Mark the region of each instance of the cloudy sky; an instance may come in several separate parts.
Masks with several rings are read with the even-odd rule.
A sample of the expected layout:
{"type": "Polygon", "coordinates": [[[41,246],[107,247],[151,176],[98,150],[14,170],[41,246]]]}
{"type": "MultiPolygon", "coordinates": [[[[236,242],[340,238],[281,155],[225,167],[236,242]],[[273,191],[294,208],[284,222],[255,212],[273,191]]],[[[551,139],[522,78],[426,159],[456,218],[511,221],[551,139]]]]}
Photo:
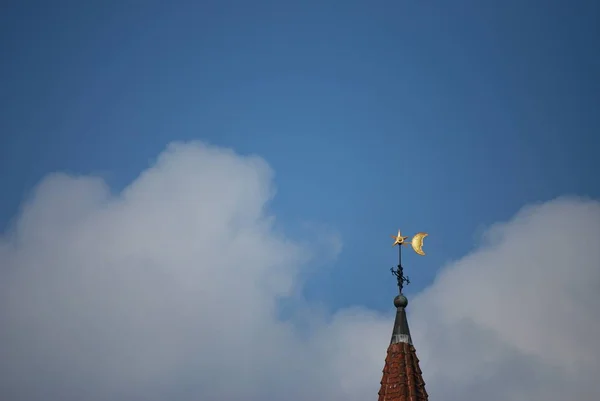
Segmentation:
{"type": "Polygon", "coordinates": [[[388,269],[397,261],[389,236],[400,227],[408,234],[427,230],[426,257],[406,255],[410,325],[431,400],[449,401],[595,401],[600,399],[600,181],[600,112],[598,3],[593,1],[504,0],[416,1],[66,1],[5,3],[0,18],[0,399],[9,401],[82,400],[184,401],[375,400],[393,323],[395,283],[388,269]]]}

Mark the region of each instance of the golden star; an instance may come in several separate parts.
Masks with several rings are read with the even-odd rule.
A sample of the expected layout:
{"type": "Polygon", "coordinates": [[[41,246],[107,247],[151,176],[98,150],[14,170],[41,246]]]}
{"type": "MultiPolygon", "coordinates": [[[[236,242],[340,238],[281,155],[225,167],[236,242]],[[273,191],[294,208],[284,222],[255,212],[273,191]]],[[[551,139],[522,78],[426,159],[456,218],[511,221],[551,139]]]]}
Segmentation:
{"type": "Polygon", "coordinates": [[[398,234],[397,235],[393,235],[391,236],[395,241],[392,246],[401,245],[406,245],[404,241],[409,237],[407,236],[402,236],[400,230],[398,230],[398,234]]]}

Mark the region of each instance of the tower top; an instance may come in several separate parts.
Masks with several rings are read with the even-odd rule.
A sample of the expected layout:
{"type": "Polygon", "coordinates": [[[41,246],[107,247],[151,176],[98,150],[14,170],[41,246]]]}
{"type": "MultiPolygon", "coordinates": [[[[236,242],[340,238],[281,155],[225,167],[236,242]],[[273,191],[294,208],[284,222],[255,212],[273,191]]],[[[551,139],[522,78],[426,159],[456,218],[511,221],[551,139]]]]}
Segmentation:
{"type": "MultiPolygon", "coordinates": [[[[403,236],[399,229],[398,234],[391,237],[395,240],[392,246],[398,246],[399,250],[399,260],[396,269],[391,268],[391,272],[397,279],[397,284],[399,289],[399,293],[394,300],[394,305],[397,309],[396,318],[392,335],[391,344],[398,343],[403,343],[412,344],[405,308],[408,306],[408,300],[403,293],[403,286],[410,283],[409,278],[403,274],[402,258],[402,247],[407,245],[408,236],[403,236]]],[[[424,232],[419,232],[412,237],[411,244],[413,250],[420,255],[424,257],[425,253],[422,248],[424,238],[429,235],[424,232]]]]}
{"type": "MultiPolygon", "coordinates": [[[[393,246],[399,245],[399,261],[396,269],[392,268],[391,270],[398,280],[399,293],[394,299],[394,305],[397,309],[391,341],[387,352],[378,401],[427,401],[428,397],[414,346],[412,342],[405,309],[408,304],[408,300],[402,292],[404,284],[410,284],[408,277],[404,277],[401,256],[402,246],[406,246],[407,237],[402,235],[399,229],[397,235],[392,236],[394,240],[393,246]]],[[[411,243],[414,251],[421,256],[425,255],[422,249],[424,239],[428,234],[421,231],[413,237],[411,243]]]]}

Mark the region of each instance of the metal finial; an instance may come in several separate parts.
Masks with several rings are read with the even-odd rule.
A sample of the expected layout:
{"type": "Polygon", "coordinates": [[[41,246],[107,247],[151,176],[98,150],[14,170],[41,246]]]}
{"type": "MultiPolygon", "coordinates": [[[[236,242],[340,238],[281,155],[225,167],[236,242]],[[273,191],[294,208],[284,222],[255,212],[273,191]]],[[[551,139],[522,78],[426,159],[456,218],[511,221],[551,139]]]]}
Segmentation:
{"type": "MultiPolygon", "coordinates": [[[[402,247],[407,245],[406,241],[409,236],[402,236],[401,232],[399,229],[397,235],[392,235],[394,242],[392,246],[398,245],[399,251],[399,262],[396,269],[392,267],[390,270],[394,276],[396,276],[400,294],[402,294],[402,290],[405,283],[407,286],[410,282],[409,278],[403,274],[403,268],[401,263],[402,257],[402,247]]],[[[420,232],[412,237],[411,245],[414,251],[418,254],[424,256],[425,252],[422,250],[424,238],[429,234],[422,232],[420,232]]]]}
{"type": "Polygon", "coordinates": [[[403,275],[403,267],[399,264],[395,270],[393,266],[390,270],[397,278],[397,284],[399,288],[399,293],[402,294],[402,290],[405,283],[406,285],[410,284],[410,282],[409,277],[403,275]]]}

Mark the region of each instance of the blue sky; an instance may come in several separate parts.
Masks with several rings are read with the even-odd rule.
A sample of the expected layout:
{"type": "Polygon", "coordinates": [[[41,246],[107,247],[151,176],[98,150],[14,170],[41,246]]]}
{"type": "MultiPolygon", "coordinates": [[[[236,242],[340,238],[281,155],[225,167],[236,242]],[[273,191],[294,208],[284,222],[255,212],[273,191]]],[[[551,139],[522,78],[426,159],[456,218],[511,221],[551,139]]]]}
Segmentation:
{"type": "Polygon", "coordinates": [[[524,205],[570,194],[600,198],[598,148],[600,89],[597,15],[600,7],[595,1],[336,1],[164,1],[40,2],[11,2],[0,15],[0,134],[0,226],[6,228],[33,187],[50,172],[101,175],[116,193],[130,182],[172,141],[200,140],[264,158],[274,170],[277,193],[270,207],[281,227],[293,237],[312,235],[301,227],[310,221],[340,232],[344,247],[338,259],[311,276],[305,290],[307,297],[335,308],[355,304],[388,311],[395,288],[389,269],[397,258],[388,237],[400,227],[406,232],[427,231],[426,259],[411,255],[404,258],[413,294],[431,283],[438,268],[470,251],[487,225],[508,219],[524,205]]]}

